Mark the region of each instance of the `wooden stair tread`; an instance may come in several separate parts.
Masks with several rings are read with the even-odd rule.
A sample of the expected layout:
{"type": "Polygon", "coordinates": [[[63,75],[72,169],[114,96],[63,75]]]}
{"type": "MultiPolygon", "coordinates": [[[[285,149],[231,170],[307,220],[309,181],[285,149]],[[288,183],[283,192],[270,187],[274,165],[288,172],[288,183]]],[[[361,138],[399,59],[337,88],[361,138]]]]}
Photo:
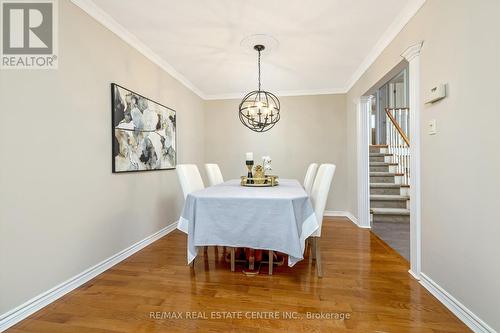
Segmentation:
{"type": "Polygon", "coordinates": [[[378,145],[370,145],[370,147],[377,148],[388,148],[388,145],[382,144],[378,145]]]}

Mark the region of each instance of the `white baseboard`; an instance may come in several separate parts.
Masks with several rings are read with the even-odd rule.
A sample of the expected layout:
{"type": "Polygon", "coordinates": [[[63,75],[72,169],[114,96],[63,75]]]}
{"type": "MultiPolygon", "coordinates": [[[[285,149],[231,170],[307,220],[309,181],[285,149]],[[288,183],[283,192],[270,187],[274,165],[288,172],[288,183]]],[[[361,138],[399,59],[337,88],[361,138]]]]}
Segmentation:
{"type": "Polygon", "coordinates": [[[155,233],[149,236],[90,268],[47,291],[33,298],[21,305],[1,315],[0,316],[0,333],[22,320],[71,291],[85,283],[125,259],[154,242],[174,230],[178,226],[176,221],[155,233]]]}
{"type": "Polygon", "coordinates": [[[420,275],[414,272],[412,272],[414,271],[410,269],[409,271],[408,269],[408,273],[414,278],[418,281],[422,280],[421,279],[420,275]]]}
{"type": "Polygon", "coordinates": [[[450,294],[424,273],[420,273],[420,284],[423,286],[444,305],[473,331],[477,333],[496,333],[496,331],[488,325],[464,305],[450,294]]]}
{"type": "Polygon", "coordinates": [[[361,226],[359,225],[358,220],[351,212],[345,211],[337,211],[325,210],[324,215],[324,216],[331,217],[346,217],[359,227],[362,228],[368,228],[369,230],[369,227],[361,226]]]}
{"type": "MultiPolygon", "coordinates": [[[[419,280],[420,284],[425,288],[444,305],[473,331],[477,333],[498,333],[466,307],[435,282],[424,273],[416,274],[411,270],[407,271],[416,279],[419,280]]],[[[334,217],[346,217],[361,228],[368,228],[359,225],[357,220],[352,213],[345,211],[325,211],[323,216],[334,217]]]]}
{"type": "MultiPolygon", "coordinates": [[[[477,333],[498,333],[466,307],[426,275],[424,273],[416,274],[410,269],[408,272],[424,287],[472,330],[477,333]]],[[[323,216],[340,217],[346,217],[361,228],[368,228],[359,225],[357,220],[352,213],[345,211],[325,211],[323,216]]]]}

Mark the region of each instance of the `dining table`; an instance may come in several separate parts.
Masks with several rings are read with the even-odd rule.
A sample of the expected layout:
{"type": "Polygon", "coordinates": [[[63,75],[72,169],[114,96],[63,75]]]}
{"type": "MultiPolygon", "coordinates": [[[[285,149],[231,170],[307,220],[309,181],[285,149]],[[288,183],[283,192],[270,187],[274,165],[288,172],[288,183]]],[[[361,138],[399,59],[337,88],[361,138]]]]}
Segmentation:
{"type": "Polygon", "coordinates": [[[288,255],[288,266],[291,267],[304,258],[305,240],[319,228],[319,224],[308,195],[298,180],[280,178],[278,186],[268,187],[252,187],[242,186],[240,180],[235,179],[194,192],[187,195],[177,228],[188,235],[187,250],[187,264],[191,263],[197,255],[198,247],[211,246],[224,246],[236,248],[247,248],[278,251],[288,255]]]}

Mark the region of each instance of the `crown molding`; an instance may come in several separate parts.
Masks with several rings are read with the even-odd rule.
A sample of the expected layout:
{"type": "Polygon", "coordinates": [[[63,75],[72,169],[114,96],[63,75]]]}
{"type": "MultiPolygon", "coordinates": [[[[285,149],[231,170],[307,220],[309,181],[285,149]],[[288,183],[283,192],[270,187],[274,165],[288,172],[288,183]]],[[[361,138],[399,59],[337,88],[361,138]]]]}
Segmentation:
{"type": "Polygon", "coordinates": [[[134,35],[120,24],[91,0],[71,0],[71,2],[81,9],[98,22],[115,34],[132,47],[134,48],[186,87],[201,98],[206,99],[206,95],[191,82],[151,49],[142,42],[134,35]]]}
{"type": "MultiPolygon", "coordinates": [[[[332,88],[330,89],[325,89],[303,90],[279,91],[270,91],[274,94],[279,97],[296,96],[320,95],[335,94],[344,94],[348,91],[344,88],[332,88]]],[[[240,99],[248,93],[248,91],[244,92],[224,94],[219,94],[205,95],[205,100],[219,100],[236,99],[240,99]]]]}
{"type": "MultiPolygon", "coordinates": [[[[367,95],[369,96],[361,96],[359,99],[360,102],[363,103],[369,103],[373,97],[372,95],[367,95]]],[[[357,100],[356,103],[357,105],[357,100]]]]}
{"type": "Polygon", "coordinates": [[[383,51],[395,38],[404,27],[418,11],[427,0],[411,0],[404,9],[397,17],[377,42],[368,55],[354,73],[346,85],[346,93],[348,92],[380,55],[383,51]]]}
{"type": "MultiPolygon", "coordinates": [[[[202,99],[207,100],[239,99],[247,92],[241,92],[222,94],[207,94],[202,91],[161,57],[142,42],[133,34],[120,24],[91,0],[71,0],[71,2],[77,6],[132,47],[134,48],[202,99]]],[[[405,8],[384,33],[364,60],[348,81],[344,87],[338,88],[286,91],[278,91],[274,93],[278,96],[296,96],[313,95],[336,94],[346,94],[384,50],[422,6],[426,0],[411,0],[405,8]]]]}
{"type": "Polygon", "coordinates": [[[421,50],[424,43],[423,41],[420,41],[416,43],[407,48],[401,55],[401,56],[409,62],[419,55],[421,50]]]}

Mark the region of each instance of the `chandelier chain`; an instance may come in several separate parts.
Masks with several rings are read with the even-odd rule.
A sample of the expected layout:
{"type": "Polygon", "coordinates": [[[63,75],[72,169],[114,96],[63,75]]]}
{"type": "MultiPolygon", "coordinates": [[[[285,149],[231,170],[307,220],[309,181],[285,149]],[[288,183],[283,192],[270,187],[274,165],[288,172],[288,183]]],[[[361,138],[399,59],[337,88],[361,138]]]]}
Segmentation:
{"type": "Polygon", "coordinates": [[[261,52],[262,51],[258,50],[258,91],[261,91],[261,52]]]}

